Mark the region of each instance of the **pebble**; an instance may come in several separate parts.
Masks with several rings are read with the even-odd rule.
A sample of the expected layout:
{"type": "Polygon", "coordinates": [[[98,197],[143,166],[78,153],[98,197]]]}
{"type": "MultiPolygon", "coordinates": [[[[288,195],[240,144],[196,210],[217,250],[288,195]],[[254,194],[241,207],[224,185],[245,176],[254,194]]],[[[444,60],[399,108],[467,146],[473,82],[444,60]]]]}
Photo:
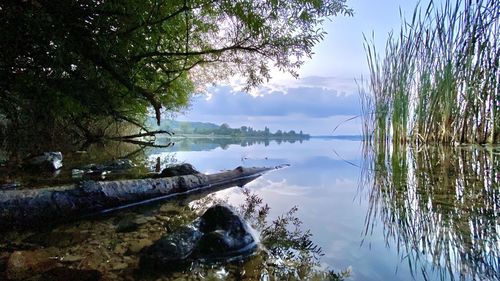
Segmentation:
{"type": "Polygon", "coordinates": [[[129,249],[130,252],[133,253],[137,253],[141,251],[144,248],[153,244],[153,243],[151,240],[147,239],[140,239],[138,240],[137,240],[130,242],[129,249]]]}
{"type": "Polygon", "coordinates": [[[78,261],[83,260],[83,257],[82,256],[74,255],[67,255],[63,257],[62,257],[61,261],[66,262],[74,262],[78,261]]]}
{"type": "Polygon", "coordinates": [[[128,266],[128,264],[124,263],[117,263],[113,265],[112,270],[122,270],[127,268],[128,266]]]}
{"type": "Polygon", "coordinates": [[[118,255],[123,255],[127,251],[127,247],[126,246],[122,244],[117,244],[119,245],[116,245],[114,249],[114,253],[118,255]]]}

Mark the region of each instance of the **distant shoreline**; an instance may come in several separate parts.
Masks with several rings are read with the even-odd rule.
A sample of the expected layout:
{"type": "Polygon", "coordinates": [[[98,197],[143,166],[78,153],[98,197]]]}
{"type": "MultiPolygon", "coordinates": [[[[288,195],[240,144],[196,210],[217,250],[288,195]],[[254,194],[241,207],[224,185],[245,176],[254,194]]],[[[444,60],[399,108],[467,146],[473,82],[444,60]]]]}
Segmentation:
{"type": "MultiPolygon", "coordinates": [[[[298,134],[296,137],[288,136],[240,136],[226,135],[204,134],[181,134],[177,133],[177,134],[170,136],[166,136],[163,138],[176,139],[246,139],[269,140],[307,140],[313,137],[307,135],[299,136],[298,134]]],[[[163,136],[156,136],[161,138],[163,136]]]]}
{"type": "Polygon", "coordinates": [[[245,139],[268,140],[299,140],[320,139],[329,139],[352,140],[362,140],[364,136],[360,135],[305,135],[301,137],[290,137],[264,136],[237,136],[227,135],[205,134],[179,134],[179,133],[172,136],[166,136],[164,137],[160,136],[156,136],[160,138],[179,139],[245,139]]]}

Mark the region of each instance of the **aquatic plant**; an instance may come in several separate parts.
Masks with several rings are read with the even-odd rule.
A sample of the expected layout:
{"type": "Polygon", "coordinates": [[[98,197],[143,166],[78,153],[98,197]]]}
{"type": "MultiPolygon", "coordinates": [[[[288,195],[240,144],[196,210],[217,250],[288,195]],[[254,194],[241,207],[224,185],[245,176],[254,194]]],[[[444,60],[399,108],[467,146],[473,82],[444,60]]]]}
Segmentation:
{"type": "Polygon", "coordinates": [[[365,37],[365,47],[370,74],[369,81],[360,91],[365,117],[365,135],[370,136],[377,141],[391,140],[395,143],[410,142],[418,144],[425,143],[500,143],[500,47],[498,42],[500,37],[500,2],[495,0],[464,0],[454,1],[446,0],[441,3],[430,0],[427,6],[416,7],[410,20],[404,19],[399,34],[391,33],[388,38],[383,57],[378,53],[373,42],[365,37]]]}

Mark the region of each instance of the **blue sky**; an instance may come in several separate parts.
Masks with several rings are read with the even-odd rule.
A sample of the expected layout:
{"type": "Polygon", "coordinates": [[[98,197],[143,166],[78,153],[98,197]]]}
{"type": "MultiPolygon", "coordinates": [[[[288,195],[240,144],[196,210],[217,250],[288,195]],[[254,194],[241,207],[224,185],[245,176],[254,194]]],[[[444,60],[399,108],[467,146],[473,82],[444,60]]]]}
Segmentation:
{"type": "MultiPolygon", "coordinates": [[[[330,135],[338,124],[352,116],[360,114],[360,108],[355,80],[362,76],[367,77],[367,68],[363,43],[363,33],[371,39],[373,35],[379,50],[383,49],[388,33],[392,30],[398,31],[401,23],[400,11],[409,18],[417,1],[403,1],[385,0],[381,1],[365,0],[352,0],[347,3],[355,12],[354,17],[337,17],[325,21],[324,27],[328,33],[324,41],[315,46],[313,58],[308,60],[299,71],[300,76],[298,80],[279,72],[273,72],[273,78],[255,91],[257,98],[227,86],[219,86],[208,88],[208,95],[195,97],[189,110],[177,116],[178,120],[202,121],[220,124],[227,123],[233,127],[248,125],[258,129],[268,126],[272,130],[299,130],[316,135],[330,135]]],[[[360,124],[359,119],[345,123],[334,134],[360,134],[360,124]]]]}

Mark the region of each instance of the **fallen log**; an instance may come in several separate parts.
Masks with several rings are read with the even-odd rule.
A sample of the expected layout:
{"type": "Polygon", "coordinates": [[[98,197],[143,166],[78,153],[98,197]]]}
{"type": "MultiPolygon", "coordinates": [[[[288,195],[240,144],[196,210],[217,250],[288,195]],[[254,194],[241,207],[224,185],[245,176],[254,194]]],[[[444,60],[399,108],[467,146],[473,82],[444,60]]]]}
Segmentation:
{"type": "Polygon", "coordinates": [[[0,229],[5,231],[17,227],[32,227],[76,219],[90,214],[103,213],[118,209],[165,199],[175,196],[198,192],[244,184],[258,177],[267,171],[280,168],[280,166],[271,168],[267,167],[262,168],[252,167],[248,168],[238,167],[236,169],[208,175],[200,173],[172,177],[106,181],[83,181],[78,184],[63,186],[23,190],[9,190],[0,192],[0,229]]]}

